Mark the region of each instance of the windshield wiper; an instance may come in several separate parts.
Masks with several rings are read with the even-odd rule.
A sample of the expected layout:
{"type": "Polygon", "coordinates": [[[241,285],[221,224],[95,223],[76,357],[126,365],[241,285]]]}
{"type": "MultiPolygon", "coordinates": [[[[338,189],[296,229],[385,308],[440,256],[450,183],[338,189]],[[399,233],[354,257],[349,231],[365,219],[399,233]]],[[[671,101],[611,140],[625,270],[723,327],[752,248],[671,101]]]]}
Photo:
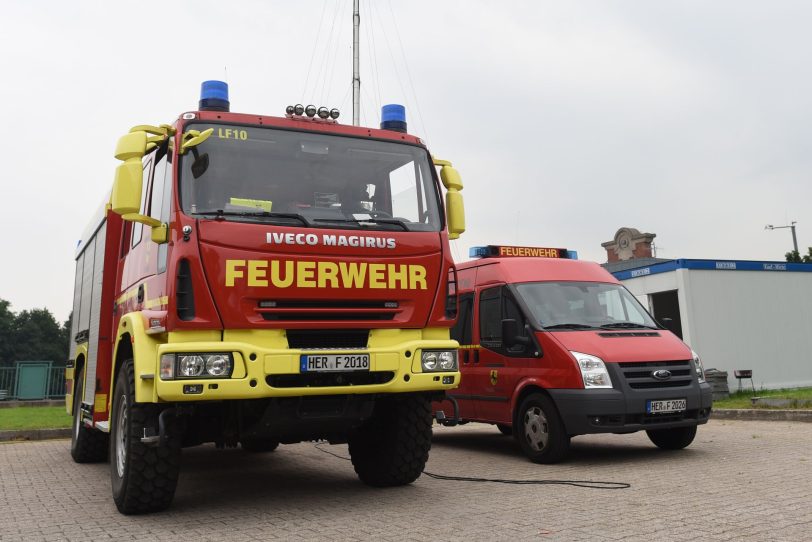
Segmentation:
{"type": "Polygon", "coordinates": [[[601,325],[600,327],[605,329],[620,328],[635,328],[656,329],[660,328],[629,322],[617,322],[615,323],[610,323],[601,325]]]}
{"type": "Polygon", "coordinates": [[[562,323],[548,326],[543,326],[543,328],[548,330],[551,329],[594,329],[594,326],[590,325],[575,323],[562,323]]]}
{"type": "Polygon", "coordinates": [[[409,231],[408,227],[402,220],[387,218],[371,218],[357,219],[329,218],[317,218],[312,220],[316,222],[352,223],[361,226],[368,224],[389,224],[399,226],[405,231],[409,231]]]}
{"type": "Polygon", "coordinates": [[[219,209],[215,211],[207,211],[191,213],[194,215],[213,216],[215,219],[229,216],[238,217],[261,218],[269,218],[273,219],[277,218],[298,220],[301,224],[309,227],[313,225],[307,218],[300,214],[292,213],[282,213],[262,211],[224,211],[219,209]]]}

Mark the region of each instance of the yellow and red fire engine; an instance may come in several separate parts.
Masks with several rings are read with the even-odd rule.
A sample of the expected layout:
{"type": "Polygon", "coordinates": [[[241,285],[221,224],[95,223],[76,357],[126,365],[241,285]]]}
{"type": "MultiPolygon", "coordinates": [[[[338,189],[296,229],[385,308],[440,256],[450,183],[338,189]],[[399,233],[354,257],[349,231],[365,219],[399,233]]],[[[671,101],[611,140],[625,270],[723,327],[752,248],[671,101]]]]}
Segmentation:
{"type": "Polygon", "coordinates": [[[183,113],[172,125],[136,126],[119,140],[114,156],[120,161],[111,193],[86,231],[76,251],[76,274],[67,407],[74,417],[71,453],[77,463],[110,460],[113,496],[121,513],[143,513],[168,507],[175,492],[183,447],[209,443],[256,452],[273,451],[278,445],[311,440],[347,443],[354,468],[362,481],[375,487],[408,484],[420,475],[430,452],[431,402],[459,384],[457,345],[448,332],[456,317],[456,273],[448,243],[465,230],[460,176],[449,162],[433,159],[420,139],[407,133],[403,106],[384,106],[381,129],[339,125],[338,110],[295,105],[280,117],[231,113],[225,82],[204,81],[199,110],[183,113]]]}

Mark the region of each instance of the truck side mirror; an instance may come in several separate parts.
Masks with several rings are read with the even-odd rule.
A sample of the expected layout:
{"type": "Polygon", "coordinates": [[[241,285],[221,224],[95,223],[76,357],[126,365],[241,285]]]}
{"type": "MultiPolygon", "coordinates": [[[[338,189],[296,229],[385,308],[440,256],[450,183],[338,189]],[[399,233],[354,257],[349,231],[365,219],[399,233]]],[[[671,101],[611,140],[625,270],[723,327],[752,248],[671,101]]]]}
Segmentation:
{"type": "Polygon", "coordinates": [[[457,239],[465,230],[465,220],[463,200],[462,196],[460,192],[463,188],[463,184],[459,172],[452,166],[450,162],[443,160],[434,159],[434,164],[442,167],[440,174],[441,180],[447,191],[446,196],[446,205],[447,223],[449,235],[449,239],[457,239]]]}
{"type": "Polygon", "coordinates": [[[140,211],[143,174],[143,168],[141,160],[146,152],[147,144],[147,134],[143,131],[137,131],[126,134],[119,139],[114,155],[116,159],[123,161],[116,169],[110,204],[113,212],[120,215],[134,214],[140,211]]]}
{"type": "Polygon", "coordinates": [[[520,335],[517,321],[514,319],[504,319],[501,321],[502,331],[502,341],[505,348],[511,348],[518,345],[529,346],[532,342],[530,338],[526,336],[520,335]]]}

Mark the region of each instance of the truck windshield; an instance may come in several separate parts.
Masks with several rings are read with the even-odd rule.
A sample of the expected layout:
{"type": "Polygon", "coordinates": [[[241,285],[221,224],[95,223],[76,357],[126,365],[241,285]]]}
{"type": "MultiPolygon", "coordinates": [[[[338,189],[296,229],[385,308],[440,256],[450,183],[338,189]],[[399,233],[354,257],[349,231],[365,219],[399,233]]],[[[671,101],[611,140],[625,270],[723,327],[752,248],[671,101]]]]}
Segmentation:
{"type": "Polygon", "coordinates": [[[189,127],[201,131],[211,127],[214,131],[208,139],[182,156],[180,163],[181,208],[188,214],[243,221],[317,227],[377,229],[405,231],[439,231],[441,227],[439,194],[431,172],[432,167],[426,150],[412,145],[365,139],[266,128],[213,124],[195,124],[189,127]]]}
{"type": "Polygon", "coordinates": [[[572,329],[603,328],[607,329],[640,328],[658,328],[656,323],[637,300],[623,286],[607,283],[581,282],[538,282],[518,284],[516,290],[536,320],[543,328],[572,329]]]}

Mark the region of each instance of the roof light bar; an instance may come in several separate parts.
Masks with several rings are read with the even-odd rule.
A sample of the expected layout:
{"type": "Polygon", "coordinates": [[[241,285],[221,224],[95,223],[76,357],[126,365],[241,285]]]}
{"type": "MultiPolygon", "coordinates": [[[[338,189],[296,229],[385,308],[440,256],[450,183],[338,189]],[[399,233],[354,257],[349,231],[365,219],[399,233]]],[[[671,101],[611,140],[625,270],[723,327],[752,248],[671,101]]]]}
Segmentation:
{"type": "Polygon", "coordinates": [[[478,257],[484,258],[491,257],[538,257],[551,258],[578,259],[577,252],[562,248],[536,247],[495,245],[471,247],[468,256],[473,258],[478,257]]]}

